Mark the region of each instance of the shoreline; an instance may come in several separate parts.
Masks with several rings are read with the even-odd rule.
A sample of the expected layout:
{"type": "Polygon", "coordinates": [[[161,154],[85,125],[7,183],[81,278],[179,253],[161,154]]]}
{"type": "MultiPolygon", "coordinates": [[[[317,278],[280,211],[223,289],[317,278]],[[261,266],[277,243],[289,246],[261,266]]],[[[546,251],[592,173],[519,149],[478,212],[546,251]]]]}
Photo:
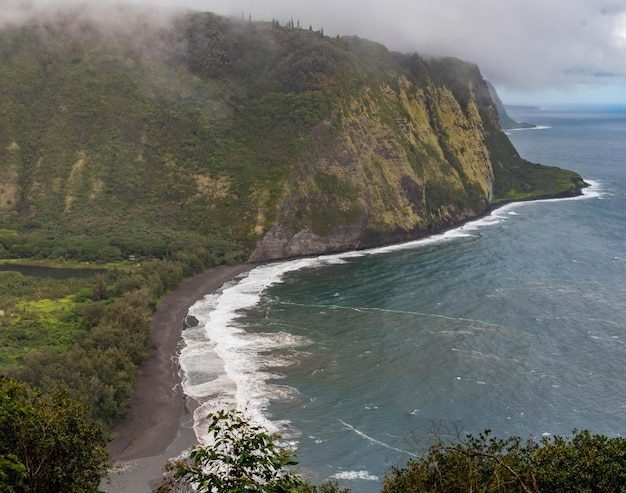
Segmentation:
{"type": "Polygon", "coordinates": [[[217,290],[236,276],[255,268],[253,263],[222,265],[196,275],[167,295],[158,305],[153,315],[152,348],[136,379],[126,415],[111,428],[113,439],[107,447],[115,469],[109,474],[110,484],[103,485],[104,491],[122,493],[148,492],[161,479],[163,467],[167,461],[197,443],[192,427],[193,418],[183,393],[177,357],[181,341],[181,333],[189,308],[197,301],[217,290]]]}
{"type": "MultiPolygon", "coordinates": [[[[197,444],[193,426],[193,410],[189,407],[182,389],[180,371],[177,358],[181,344],[181,334],[189,308],[200,299],[222,287],[225,283],[257,266],[252,262],[232,265],[222,265],[196,275],[166,296],[158,305],[153,315],[152,351],[144,363],[134,385],[127,415],[112,427],[111,431],[114,437],[108,448],[114,468],[109,475],[110,483],[102,485],[103,490],[109,493],[127,493],[150,492],[162,477],[163,468],[168,460],[197,444]]],[[[574,198],[583,195],[583,189],[590,185],[586,184],[573,194],[539,197],[529,200],[511,200],[493,204],[481,214],[422,235],[418,239],[440,234],[491,214],[501,207],[511,203],[563,198],[574,198]]]]}

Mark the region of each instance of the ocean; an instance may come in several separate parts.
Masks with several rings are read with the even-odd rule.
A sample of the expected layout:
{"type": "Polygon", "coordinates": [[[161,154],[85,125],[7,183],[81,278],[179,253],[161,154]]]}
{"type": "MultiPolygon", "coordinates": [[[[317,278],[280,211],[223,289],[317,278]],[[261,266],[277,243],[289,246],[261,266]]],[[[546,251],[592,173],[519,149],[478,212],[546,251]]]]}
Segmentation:
{"type": "Polygon", "coordinates": [[[300,470],[315,484],[332,479],[356,492],[378,492],[385,473],[420,453],[419,438],[440,427],[464,433],[478,433],[489,428],[497,437],[566,435],[579,428],[612,436],[626,434],[626,162],[626,107],[581,106],[545,108],[515,108],[512,118],[537,124],[538,128],[508,132],[513,145],[527,160],[578,171],[591,186],[580,198],[517,203],[498,208],[491,215],[435,237],[392,247],[262,265],[195,304],[190,311],[201,323],[185,332],[180,359],[185,394],[202,404],[195,412],[195,429],[200,439],[206,431],[205,415],[217,407],[236,407],[281,437],[282,443],[296,448],[300,470]]]}

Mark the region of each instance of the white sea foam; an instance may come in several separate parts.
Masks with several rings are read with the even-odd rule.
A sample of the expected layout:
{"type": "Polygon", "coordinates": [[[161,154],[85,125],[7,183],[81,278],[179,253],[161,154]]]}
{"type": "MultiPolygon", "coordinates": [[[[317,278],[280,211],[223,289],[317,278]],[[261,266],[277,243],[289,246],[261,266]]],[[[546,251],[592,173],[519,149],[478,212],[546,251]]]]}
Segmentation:
{"type": "Polygon", "coordinates": [[[593,198],[602,197],[603,193],[602,187],[600,182],[595,180],[586,179],[585,182],[589,184],[590,186],[583,189],[583,196],[589,198],[593,198]]]}
{"type": "Polygon", "coordinates": [[[418,457],[414,453],[401,449],[395,447],[391,445],[376,439],[370,436],[346,422],[338,418],[337,419],[343,426],[352,431],[364,439],[372,443],[388,449],[403,453],[414,457],[418,457]]]}
{"type": "Polygon", "coordinates": [[[179,358],[182,375],[184,393],[197,402],[198,406],[194,414],[194,429],[199,440],[204,443],[206,426],[205,418],[208,414],[222,408],[234,408],[244,412],[252,421],[265,427],[272,432],[288,429],[288,423],[272,422],[265,416],[265,412],[272,399],[281,400],[289,399],[297,393],[295,389],[274,383],[282,377],[273,370],[296,363],[290,357],[273,354],[272,350],[303,347],[311,343],[308,339],[285,332],[271,333],[249,333],[239,323],[242,310],[251,308],[259,303],[262,293],[271,285],[281,281],[284,275],[291,271],[318,265],[342,263],[346,259],[362,253],[355,253],[302,259],[266,265],[255,268],[234,282],[229,283],[216,293],[208,295],[190,308],[189,313],[199,321],[199,326],[183,331],[184,346],[179,358]]]}
{"type": "Polygon", "coordinates": [[[288,271],[307,263],[307,260],[264,266],[253,270],[236,282],[226,284],[219,292],[207,296],[192,306],[188,312],[200,322],[197,327],[183,331],[184,344],[179,359],[183,375],[183,389],[186,395],[194,399],[199,404],[194,414],[194,428],[201,443],[205,441],[205,418],[209,413],[221,408],[234,408],[246,413],[252,421],[263,426],[273,432],[281,427],[281,423],[270,422],[263,414],[271,399],[288,399],[294,395],[295,389],[274,382],[282,377],[273,370],[290,365],[292,361],[286,357],[272,355],[269,350],[301,347],[309,344],[309,340],[285,332],[271,333],[248,333],[237,323],[242,311],[257,304],[264,289],[281,278],[288,271]]]}
{"type": "Polygon", "coordinates": [[[545,125],[537,125],[533,127],[516,128],[512,129],[507,129],[504,133],[507,135],[511,135],[512,132],[528,131],[539,130],[543,130],[552,128],[551,126],[545,125]]]}
{"type": "Polygon", "coordinates": [[[378,481],[379,477],[370,473],[367,471],[362,470],[360,471],[341,471],[333,475],[332,478],[336,479],[347,480],[365,480],[378,481]]]}
{"type": "Polygon", "coordinates": [[[179,360],[182,371],[183,389],[185,394],[196,401],[198,406],[194,414],[194,428],[199,441],[204,442],[207,414],[221,408],[234,408],[245,412],[250,419],[272,431],[285,430],[290,424],[273,422],[265,416],[265,412],[272,399],[288,399],[295,395],[297,390],[274,383],[281,376],[271,371],[294,363],[290,358],[273,355],[270,351],[282,348],[293,348],[306,346],[311,341],[285,332],[273,333],[248,333],[238,322],[242,310],[251,308],[258,304],[264,291],[270,286],[281,281],[288,272],[316,266],[346,263],[351,258],[415,248],[417,246],[471,236],[475,229],[500,222],[504,218],[496,213],[440,234],[411,242],[362,251],[355,251],[289,261],[259,266],[237,280],[226,284],[217,292],[208,295],[190,308],[189,313],[199,321],[198,326],[183,331],[184,344],[179,360]]]}

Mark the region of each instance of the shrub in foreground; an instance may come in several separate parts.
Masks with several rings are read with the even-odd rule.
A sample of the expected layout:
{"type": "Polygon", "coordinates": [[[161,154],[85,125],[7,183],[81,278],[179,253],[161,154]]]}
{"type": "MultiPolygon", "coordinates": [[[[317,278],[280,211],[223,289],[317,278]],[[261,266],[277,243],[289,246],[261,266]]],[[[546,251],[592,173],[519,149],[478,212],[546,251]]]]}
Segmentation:
{"type": "Polygon", "coordinates": [[[346,493],[350,490],[340,490],[336,482],[326,483],[319,487],[311,485],[292,468],[297,464],[293,455],[276,444],[277,436],[269,433],[262,427],[252,424],[242,413],[231,410],[221,410],[208,416],[209,422],[208,428],[210,445],[193,447],[187,459],[171,462],[166,467],[166,474],[155,493],[178,492],[242,493],[248,492],[283,493],[346,493]]]}
{"type": "Polygon", "coordinates": [[[455,434],[450,441],[450,434],[436,432],[425,456],[410,460],[404,468],[393,468],[383,481],[383,493],[415,492],[446,493],[477,491],[488,493],[495,492],[520,493],[549,492],[553,493],[592,492],[626,492],[626,438],[610,438],[600,435],[594,435],[585,430],[578,432],[574,429],[572,437],[544,437],[538,441],[531,439],[524,441],[518,437],[500,439],[490,436],[490,430],[476,436],[468,435],[462,438],[455,434]]]}
{"type": "MultiPolygon", "coordinates": [[[[605,493],[626,492],[626,439],[620,437],[612,438],[574,430],[572,437],[546,436],[538,440],[513,437],[502,439],[492,436],[489,430],[476,436],[450,432],[441,428],[435,428],[432,433],[420,440],[426,440],[423,454],[411,460],[403,467],[393,467],[383,480],[381,493],[464,493],[471,492],[494,493],[569,493],[584,492],[605,493]]],[[[311,485],[293,469],[296,463],[292,454],[276,445],[276,436],[249,422],[244,415],[235,411],[220,411],[209,416],[209,445],[194,448],[187,459],[169,463],[165,477],[156,493],[177,492],[241,493],[246,492],[287,493],[345,493],[350,490],[340,490],[337,483],[331,482],[318,486],[311,485]]]]}

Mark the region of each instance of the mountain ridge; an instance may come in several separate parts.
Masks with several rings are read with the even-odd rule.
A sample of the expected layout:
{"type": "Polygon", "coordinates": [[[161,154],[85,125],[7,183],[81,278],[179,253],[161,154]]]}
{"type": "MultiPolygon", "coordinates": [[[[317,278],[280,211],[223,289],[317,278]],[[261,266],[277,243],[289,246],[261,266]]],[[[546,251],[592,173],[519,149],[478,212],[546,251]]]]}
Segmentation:
{"type": "Polygon", "coordinates": [[[329,38],[320,32],[272,22],[244,22],[207,13],[180,14],[171,25],[143,25],[131,35],[94,29],[91,20],[65,13],[61,16],[1,30],[0,64],[0,254],[9,258],[117,259],[132,255],[161,257],[175,251],[215,251],[230,258],[260,262],[406,241],[482,214],[498,201],[577,193],[584,182],[577,174],[523,161],[502,132],[496,108],[477,66],[460,60],[390,52],[383,45],[354,36],[329,38]]]}

